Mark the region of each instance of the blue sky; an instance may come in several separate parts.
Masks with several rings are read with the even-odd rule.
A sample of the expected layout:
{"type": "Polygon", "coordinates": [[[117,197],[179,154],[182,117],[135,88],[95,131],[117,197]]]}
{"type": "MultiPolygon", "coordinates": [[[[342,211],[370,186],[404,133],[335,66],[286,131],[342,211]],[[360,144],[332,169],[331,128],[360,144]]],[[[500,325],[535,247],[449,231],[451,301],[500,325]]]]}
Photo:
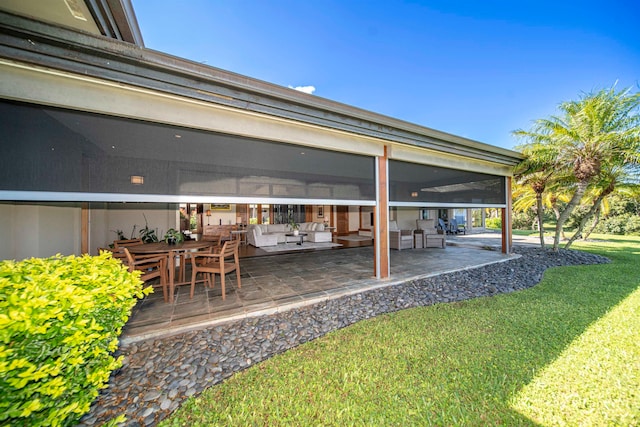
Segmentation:
{"type": "Polygon", "coordinates": [[[441,1],[257,0],[192,0],[179,2],[164,0],[132,0],[145,43],[149,48],[283,86],[297,87],[314,86],[314,95],[497,146],[511,148],[519,142],[510,133],[517,128],[529,128],[533,120],[554,114],[560,102],[578,98],[582,93],[610,87],[617,81],[617,88],[637,87],[640,82],[640,4],[637,0],[579,1],[441,1]]]}

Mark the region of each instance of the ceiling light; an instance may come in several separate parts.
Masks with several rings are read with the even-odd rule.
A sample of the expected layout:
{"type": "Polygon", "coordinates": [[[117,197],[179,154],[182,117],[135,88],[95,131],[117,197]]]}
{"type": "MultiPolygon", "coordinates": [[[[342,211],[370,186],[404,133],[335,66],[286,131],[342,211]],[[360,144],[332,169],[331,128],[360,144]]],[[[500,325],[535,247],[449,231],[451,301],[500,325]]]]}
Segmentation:
{"type": "Polygon", "coordinates": [[[144,176],[138,176],[132,175],[131,177],[130,175],[130,180],[131,184],[136,185],[143,185],[144,183],[144,176]]]}

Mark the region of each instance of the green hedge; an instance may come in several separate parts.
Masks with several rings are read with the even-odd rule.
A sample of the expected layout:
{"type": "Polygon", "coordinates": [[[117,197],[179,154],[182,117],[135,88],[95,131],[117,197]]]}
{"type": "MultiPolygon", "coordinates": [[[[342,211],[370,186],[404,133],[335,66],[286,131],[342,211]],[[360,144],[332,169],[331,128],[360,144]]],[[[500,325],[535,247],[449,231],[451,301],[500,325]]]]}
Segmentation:
{"type": "Polygon", "coordinates": [[[75,425],[82,415],[88,411],[99,390],[106,386],[111,372],[121,366],[122,360],[113,357],[122,328],[128,319],[136,300],[151,292],[151,288],[144,289],[138,272],[132,274],[118,261],[105,252],[98,256],[57,256],[46,259],[30,259],[19,262],[11,261],[0,261],[0,425],[75,425]]]}

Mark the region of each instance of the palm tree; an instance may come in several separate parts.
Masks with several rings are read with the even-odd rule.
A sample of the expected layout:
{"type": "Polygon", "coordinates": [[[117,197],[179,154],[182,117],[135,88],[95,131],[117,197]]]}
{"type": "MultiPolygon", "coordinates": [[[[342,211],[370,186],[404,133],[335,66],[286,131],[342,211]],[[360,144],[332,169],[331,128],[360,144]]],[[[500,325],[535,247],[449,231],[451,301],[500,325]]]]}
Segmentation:
{"type": "Polygon", "coordinates": [[[516,181],[516,187],[513,193],[513,197],[518,199],[514,204],[514,210],[519,211],[523,211],[529,209],[533,209],[536,213],[538,227],[541,247],[544,248],[544,232],[543,217],[544,211],[543,194],[545,190],[547,181],[551,175],[539,172],[535,172],[524,176],[516,181]]]}
{"type": "Polygon", "coordinates": [[[543,223],[544,213],[544,207],[548,206],[557,211],[556,207],[558,183],[567,178],[556,174],[555,161],[558,155],[553,146],[536,143],[517,147],[527,157],[513,170],[517,188],[526,188],[527,190],[514,192],[514,197],[521,197],[514,204],[514,209],[519,210],[535,207],[538,223],[538,227],[541,247],[544,248],[544,227],[543,223]],[[528,198],[533,194],[534,203],[528,198]]]}
{"type": "Polygon", "coordinates": [[[610,170],[603,171],[602,175],[598,181],[592,186],[590,193],[591,205],[589,211],[581,218],[573,235],[568,241],[565,246],[565,249],[568,249],[576,239],[581,238],[583,230],[588,221],[592,219],[595,215],[599,215],[602,204],[605,198],[614,192],[617,184],[623,177],[623,168],[618,167],[614,167],[610,170]]]}
{"type": "Polygon", "coordinates": [[[556,154],[552,166],[556,173],[565,174],[569,172],[575,181],[572,197],[559,215],[556,226],[553,248],[557,252],[564,224],[584,196],[590,185],[600,177],[603,167],[610,168],[617,166],[640,164],[640,116],[637,111],[640,101],[640,93],[631,93],[629,89],[618,92],[613,88],[593,93],[587,94],[577,101],[563,102],[559,107],[561,115],[537,120],[530,131],[518,130],[513,133],[518,136],[528,138],[533,146],[543,146],[546,150],[537,149],[532,150],[534,156],[539,152],[556,154]]]}

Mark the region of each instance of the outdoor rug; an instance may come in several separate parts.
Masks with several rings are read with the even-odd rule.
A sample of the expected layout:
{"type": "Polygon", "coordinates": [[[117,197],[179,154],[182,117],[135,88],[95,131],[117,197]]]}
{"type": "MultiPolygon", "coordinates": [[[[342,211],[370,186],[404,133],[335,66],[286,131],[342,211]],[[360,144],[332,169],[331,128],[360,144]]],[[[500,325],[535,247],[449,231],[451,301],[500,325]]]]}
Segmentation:
{"type": "Polygon", "coordinates": [[[372,240],[372,238],[367,236],[351,235],[347,235],[349,236],[338,236],[337,238],[338,240],[357,241],[365,241],[372,240]]]}
{"type": "Polygon", "coordinates": [[[300,250],[311,250],[309,249],[318,250],[329,249],[342,246],[343,245],[329,242],[322,242],[318,243],[310,242],[305,242],[301,245],[297,245],[294,241],[289,243],[282,243],[275,246],[270,246],[260,247],[259,249],[263,250],[270,253],[283,252],[295,251],[300,250]]]}

